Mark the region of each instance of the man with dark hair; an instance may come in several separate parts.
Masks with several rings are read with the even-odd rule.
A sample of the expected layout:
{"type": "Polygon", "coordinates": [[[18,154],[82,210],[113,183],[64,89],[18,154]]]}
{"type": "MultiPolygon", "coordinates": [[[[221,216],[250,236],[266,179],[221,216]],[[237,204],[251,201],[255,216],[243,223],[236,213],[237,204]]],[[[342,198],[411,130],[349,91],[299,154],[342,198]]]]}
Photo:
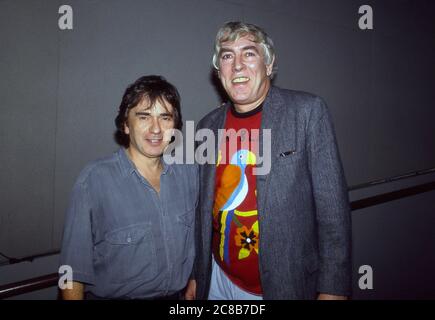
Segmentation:
{"type": "Polygon", "coordinates": [[[194,270],[195,282],[189,283],[187,298],[213,299],[345,299],[350,293],[351,263],[350,258],[351,238],[350,215],[346,184],[329,112],[323,100],[313,94],[283,89],[271,85],[271,79],[275,71],[276,59],[273,42],[265,32],[257,26],[240,22],[228,22],[220,29],[216,37],[213,63],[230,102],[206,115],[198,124],[197,129],[210,129],[217,134],[221,128],[234,133],[236,146],[228,146],[225,135],[216,150],[217,164],[200,165],[200,192],[197,216],[197,250],[194,270]],[[261,151],[271,157],[263,157],[262,165],[271,170],[256,175],[261,151]],[[270,151],[263,142],[266,132],[270,132],[270,151]]]}
{"type": "Polygon", "coordinates": [[[62,289],[63,299],[83,299],[86,284],[88,299],[178,299],[186,285],[191,274],[194,256],[193,222],[198,193],[197,172],[194,166],[184,165],[168,165],[162,160],[162,155],[170,140],[174,129],[181,128],[180,98],[176,88],[160,76],[144,76],[128,87],[123,97],[116,120],[117,138],[123,147],[111,156],[91,163],[81,172],[74,186],[65,224],[60,264],[71,266],[73,273],[73,289],[62,289]]]}

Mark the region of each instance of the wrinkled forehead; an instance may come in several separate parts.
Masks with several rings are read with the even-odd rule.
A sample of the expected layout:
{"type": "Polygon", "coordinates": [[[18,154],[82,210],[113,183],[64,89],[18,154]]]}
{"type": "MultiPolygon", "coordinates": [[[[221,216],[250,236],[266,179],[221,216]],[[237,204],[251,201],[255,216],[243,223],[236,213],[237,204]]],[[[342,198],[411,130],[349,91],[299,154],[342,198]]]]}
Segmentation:
{"type": "Polygon", "coordinates": [[[135,110],[135,112],[143,111],[154,112],[161,114],[162,113],[168,113],[173,114],[173,108],[171,104],[163,97],[158,97],[153,101],[151,100],[149,96],[144,96],[137,105],[133,108],[130,110],[135,110]]]}
{"type": "Polygon", "coordinates": [[[255,48],[260,54],[264,54],[263,49],[259,42],[257,42],[255,38],[251,33],[250,35],[249,33],[242,36],[235,38],[234,39],[230,38],[228,40],[220,42],[220,53],[224,51],[238,49],[247,49],[245,48],[251,49],[255,48]]]}

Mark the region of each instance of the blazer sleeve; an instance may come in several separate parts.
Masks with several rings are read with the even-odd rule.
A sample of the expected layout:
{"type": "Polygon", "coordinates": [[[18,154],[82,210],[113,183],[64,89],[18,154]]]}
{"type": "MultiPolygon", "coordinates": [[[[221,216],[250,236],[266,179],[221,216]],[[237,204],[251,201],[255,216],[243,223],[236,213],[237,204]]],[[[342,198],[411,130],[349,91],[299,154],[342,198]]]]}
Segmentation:
{"type": "MultiPolygon", "coordinates": [[[[195,257],[191,275],[189,279],[192,280],[196,280],[199,274],[198,269],[200,265],[199,261],[200,255],[202,249],[200,245],[202,243],[201,234],[201,213],[199,200],[200,196],[199,191],[200,193],[200,167],[196,161],[195,157],[195,164],[197,167],[197,178],[198,190],[197,201],[195,209],[195,226],[194,230],[195,234],[195,257]]],[[[198,123],[195,129],[195,133],[203,127],[203,122],[201,119],[198,123]]],[[[195,140],[195,144],[194,148],[196,152],[199,142],[195,140]]]]}
{"type": "Polygon", "coordinates": [[[351,292],[351,231],[350,208],[349,204],[347,186],[339,153],[333,126],[327,106],[321,98],[315,97],[315,106],[312,110],[308,126],[307,146],[316,212],[320,259],[320,265],[317,292],[322,293],[349,296],[351,292]]]}

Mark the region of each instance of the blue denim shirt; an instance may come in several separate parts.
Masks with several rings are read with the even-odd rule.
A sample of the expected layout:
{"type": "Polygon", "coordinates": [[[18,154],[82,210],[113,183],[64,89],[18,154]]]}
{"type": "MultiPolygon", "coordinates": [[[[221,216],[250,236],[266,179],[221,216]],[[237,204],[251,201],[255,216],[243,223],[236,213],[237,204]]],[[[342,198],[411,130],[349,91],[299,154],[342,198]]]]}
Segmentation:
{"type": "Polygon", "coordinates": [[[73,280],[88,284],[91,292],[100,297],[119,298],[145,298],[172,294],[184,288],[192,271],[194,256],[194,216],[198,193],[198,177],[195,165],[164,165],[160,180],[160,194],[158,194],[140,174],[126,154],[126,150],[122,148],[117,152],[107,158],[93,162],[82,171],[74,186],[64,228],[61,256],[61,265],[71,265],[73,272],[73,280]]]}

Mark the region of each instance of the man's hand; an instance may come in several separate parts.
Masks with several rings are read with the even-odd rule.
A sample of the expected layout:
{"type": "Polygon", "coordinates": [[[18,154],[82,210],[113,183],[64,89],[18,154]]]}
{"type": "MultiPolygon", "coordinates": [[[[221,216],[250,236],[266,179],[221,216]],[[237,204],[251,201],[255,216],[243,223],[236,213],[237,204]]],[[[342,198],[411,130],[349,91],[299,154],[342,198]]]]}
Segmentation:
{"type": "Polygon", "coordinates": [[[73,281],[73,288],[71,289],[65,289],[61,290],[62,292],[62,298],[65,300],[83,300],[84,298],[84,286],[82,283],[73,281]]]}
{"type": "Polygon", "coordinates": [[[188,300],[195,300],[196,298],[196,280],[189,280],[189,282],[188,282],[185,294],[185,299],[188,300]]]}
{"type": "Polygon", "coordinates": [[[327,294],[320,293],[317,298],[317,300],[346,300],[349,298],[345,296],[340,296],[327,294]]]}

